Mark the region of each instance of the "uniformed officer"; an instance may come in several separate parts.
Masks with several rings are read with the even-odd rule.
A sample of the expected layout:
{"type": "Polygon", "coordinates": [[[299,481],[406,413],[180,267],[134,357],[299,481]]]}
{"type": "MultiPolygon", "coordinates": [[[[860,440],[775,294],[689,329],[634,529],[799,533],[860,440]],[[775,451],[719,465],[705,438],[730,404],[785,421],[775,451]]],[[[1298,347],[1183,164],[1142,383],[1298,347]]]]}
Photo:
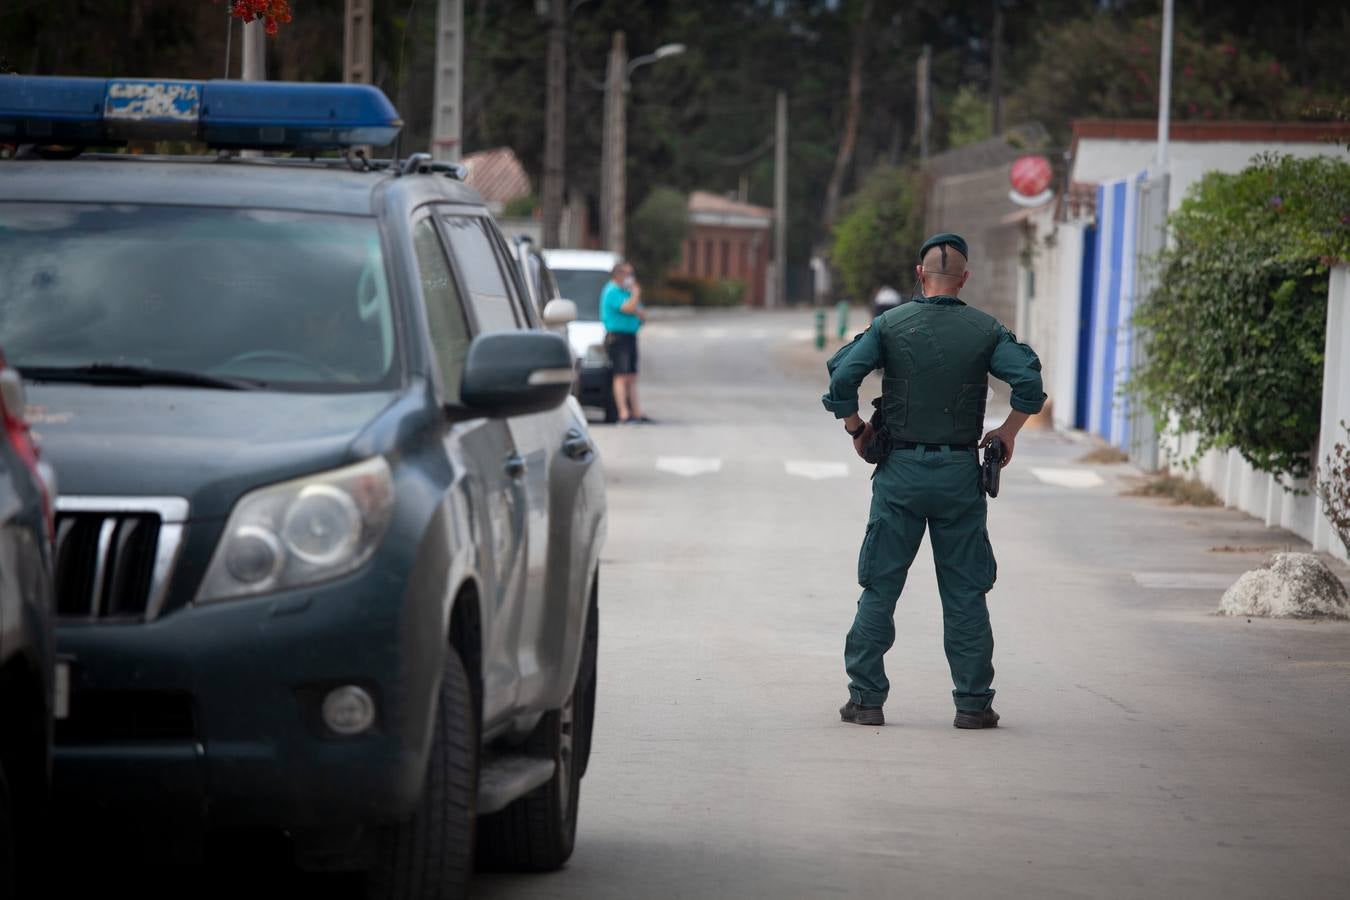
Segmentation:
{"type": "Polygon", "coordinates": [[[824,406],[843,422],[860,454],[871,439],[870,426],[858,416],[858,386],[871,371],[883,368],[882,410],[892,449],[874,472],[872,505],[858,563],[858,580],[863,590],[845,647],[850,699],[840,711],[843,721],[867,725],[884,725],[882,708],[890,690],[882,659],[894,640],[894,609],[926,529],[930,532],[944,621],[944,646],[953,678],[957,728],[995,728],[1000,716],[992,709],[993,641],[985,598],[996,578],[996,564],[986,529],[986,499],[982,490],[977,448],[999,437],[1005,449],[1004,465],[1011,461],[1016,437],[1029,416],[1040,411],[1045,400],[1038,357],[995,318],[967,305],[957,297],[969,278],[967,243],[958,235],[944,232],[924,242],[916,269],[923,295],[881,315],[834,364],[824,406]],[[981,438],[990,373],[1011,385],[1011,412],[1003,424],[981,438]]]}

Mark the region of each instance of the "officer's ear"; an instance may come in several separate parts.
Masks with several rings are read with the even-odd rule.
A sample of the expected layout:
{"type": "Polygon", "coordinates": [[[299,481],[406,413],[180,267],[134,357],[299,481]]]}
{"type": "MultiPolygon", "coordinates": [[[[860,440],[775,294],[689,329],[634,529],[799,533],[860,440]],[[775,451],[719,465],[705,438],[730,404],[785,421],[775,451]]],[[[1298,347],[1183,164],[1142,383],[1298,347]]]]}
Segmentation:
{"type": "Polygon", "coordinates": [[[958,288],[964,288],[970,277],[971,273],[968,269],[962,275],[960,283],[958,288]]]}

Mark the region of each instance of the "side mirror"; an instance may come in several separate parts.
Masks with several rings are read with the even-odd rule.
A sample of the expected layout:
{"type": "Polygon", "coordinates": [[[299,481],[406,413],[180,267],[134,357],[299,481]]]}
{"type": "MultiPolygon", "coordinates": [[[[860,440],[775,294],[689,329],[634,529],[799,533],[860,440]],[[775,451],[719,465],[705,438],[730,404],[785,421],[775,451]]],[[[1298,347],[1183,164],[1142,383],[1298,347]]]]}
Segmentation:
{"type": "Polygon", "coordinates": [[[462,404],[490,417],[506,417],[550,410],[562,404],[570,392],[574,375],[572,351],[566,340],[555,334],[538,331],[510,331],[484,334],[473,339],[468,349],[461,389],[462,404]]]}
{"type": "Polygon", "coordinates": [[[576,305],[573,301],[559,298],[550,301],[545,305],[542,315],[545,326],[564,326],[577,319],[578,313],[576,305]]]}

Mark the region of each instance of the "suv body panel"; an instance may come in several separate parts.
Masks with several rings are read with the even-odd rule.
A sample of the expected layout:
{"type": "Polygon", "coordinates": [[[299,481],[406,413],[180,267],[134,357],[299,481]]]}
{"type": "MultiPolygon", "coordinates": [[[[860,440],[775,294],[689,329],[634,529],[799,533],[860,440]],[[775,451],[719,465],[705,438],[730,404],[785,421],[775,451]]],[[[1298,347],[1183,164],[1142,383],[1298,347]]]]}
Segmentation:
{"type": "MultiPolygon", "coordinates": [[[[154,803],[166,811],[220,823],[296,828],[386,822],[408,814],[420,795],[453,606],[474,599],[482,634],[482,732],[486,743],[522,740],[542,714],[563,705],[578,670],[604,529],[604,485],[597,455],[578,460],[561,451],[568,435],[587,426],[574,401],[545,413],[506,419],[485,418],[447,397],[436,365],[412,241],[412,223],[421,215],[469,215],[482,219],[495,246],[510,253],[475,192],[443,176],[352,172],[331,166],[249,161],[190,161],[141,159],[0,162],[11,201],[219,206],[372,216],[377,220],[404,368],[398,390],[326,394],[33,384],[29,391],[53,416],[43,429],[64,488],[82,496],[184,496],[191,507],[162,615],[152,622],[63,622],[58,629],[60,647],[75,658],[73,724],[57,742],[61,792],[70,801],[97,800],[119,811],[154,803]],[[394,485],[394,518],[370,561],[343,578],[263,596],[198,605],[195,596],[235,502],[251,489],[376,456],[388,460],[394,485]],[[162,701],[185,697],[190,715],[177,734],[81,735],[80,714],[113,696],[162,701]],[[374,729],[352,739],[326,733],[315,712],[323,691],[340,683],[367,686],[380,709],[374,729]],[[507,478],[501,468],[511,454],[525,458],[526,478],[507,478]]],[[[442,242],[473,330],[472,304],[442,228],[442,242]]],[[[517,271],[502,272],[517,300],[527,296],[517,271]]],[[[523,328],[538,322],[527,308],[523,328]]]]}

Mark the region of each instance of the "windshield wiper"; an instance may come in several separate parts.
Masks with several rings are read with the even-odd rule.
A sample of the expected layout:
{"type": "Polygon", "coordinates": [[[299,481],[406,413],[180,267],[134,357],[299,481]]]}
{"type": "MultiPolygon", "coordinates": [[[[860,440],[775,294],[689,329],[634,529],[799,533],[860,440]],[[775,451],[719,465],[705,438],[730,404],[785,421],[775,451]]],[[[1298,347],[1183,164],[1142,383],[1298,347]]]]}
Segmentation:
{"type": "Polygon", "coordinates": [[[266,387],[266,382],[253,379],[215,376],[203,373],[115,363],[94,363],[80,366],[18,366],[23,377],[36,381],[61,382],[102,383],[125,385],[166,385],[200,387],[230,390],[252,390],[266,387]]]}

